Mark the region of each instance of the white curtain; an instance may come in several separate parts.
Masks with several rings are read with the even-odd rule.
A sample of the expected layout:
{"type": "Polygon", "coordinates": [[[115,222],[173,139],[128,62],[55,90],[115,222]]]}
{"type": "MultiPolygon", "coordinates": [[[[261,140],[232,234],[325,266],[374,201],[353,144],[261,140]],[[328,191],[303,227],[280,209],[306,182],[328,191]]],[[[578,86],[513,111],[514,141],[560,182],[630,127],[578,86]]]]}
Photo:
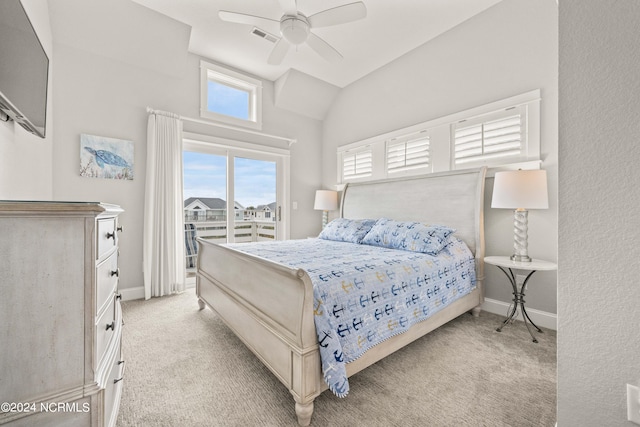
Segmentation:
{"type": "Polygon", "coordinates": [[[182,123],[179,116],[169,113],[151,110],[148,121],[146,178],[144,220],[143,264],[145,299],[161,296],[183,291],[185,286],[185,259],[183,213],[182,123]]]}

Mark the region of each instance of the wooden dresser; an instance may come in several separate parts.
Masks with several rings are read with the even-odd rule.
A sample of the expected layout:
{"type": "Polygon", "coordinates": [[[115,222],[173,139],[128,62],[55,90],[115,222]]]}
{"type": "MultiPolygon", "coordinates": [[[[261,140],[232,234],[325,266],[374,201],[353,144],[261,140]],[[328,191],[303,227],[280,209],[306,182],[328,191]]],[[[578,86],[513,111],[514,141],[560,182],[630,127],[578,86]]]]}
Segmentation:
{"type": "Polygon", "coordinates": [[[121,355],[122,316],[118,286],[119,271],[118,264],[118,215],[124,211],[118,206],[100,203],[0,201],[0,406],[0,425],[23,426],[115,426],[125,366],[121,355]]]}

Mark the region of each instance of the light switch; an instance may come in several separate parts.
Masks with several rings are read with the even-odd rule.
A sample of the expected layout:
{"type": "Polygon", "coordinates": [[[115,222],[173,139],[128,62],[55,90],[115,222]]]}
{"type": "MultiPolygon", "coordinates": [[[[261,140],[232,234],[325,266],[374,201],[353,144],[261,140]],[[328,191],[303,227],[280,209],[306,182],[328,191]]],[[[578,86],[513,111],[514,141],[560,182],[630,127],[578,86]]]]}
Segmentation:
{"type": "Polygon", "coordinates": [[[628,420],[636,424],[640,424],[640,388],[631,384],[627,384],[627,410],[628,420]]]}

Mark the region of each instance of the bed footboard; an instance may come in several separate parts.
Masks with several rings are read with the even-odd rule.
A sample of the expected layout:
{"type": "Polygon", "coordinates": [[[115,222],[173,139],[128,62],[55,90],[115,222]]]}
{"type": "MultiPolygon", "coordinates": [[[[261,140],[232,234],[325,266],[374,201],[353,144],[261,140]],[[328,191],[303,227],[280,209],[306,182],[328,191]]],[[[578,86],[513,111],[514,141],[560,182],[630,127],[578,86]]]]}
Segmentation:
{"type": "Polygon", "coordinates": [[[205,304],[212,308],[245,344],[274,374],[291,392],[296,402],[296,411],[300,425],[309,425],[313,410],[313,401],[326,387],[322,378],[320,357],[313,318],[313,290],[311,280],[305,271],[294,269],[203,240],[198,238],[198,270],[196,280],[196,291],[201,309],[205,304]]]}

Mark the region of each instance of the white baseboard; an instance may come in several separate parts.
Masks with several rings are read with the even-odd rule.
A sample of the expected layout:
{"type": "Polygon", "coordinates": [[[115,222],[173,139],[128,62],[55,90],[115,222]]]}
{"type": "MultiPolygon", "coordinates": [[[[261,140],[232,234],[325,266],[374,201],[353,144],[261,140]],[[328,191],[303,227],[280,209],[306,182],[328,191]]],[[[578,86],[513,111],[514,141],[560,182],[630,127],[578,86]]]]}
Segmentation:
{"type": "MultiPolygon", "coordinates": [[[[141,286],[140,287],[128,288],[123,289],[119,289],[119,292],[122,296],[122,301],[134,300],[139,299],[144,299],[145,295],[144,288],[145,287],[141,286]]],[[[193,280],[187,280],[185,287],[186,289],[195,288],[195,279],[193,280]]]]}
{"type": "Polygon", "coordinates": [[[145,287],[141,286],[140,287],[120,289],[118,291],[122,296],[122,301],[134,300],[139,299],[144,299],[145,295],[144,288],[145,287]]]}
{"type": "MultiPolygon", "coordinates": [[[[533,322],[540,327],[557,330],[557,315],[555,314],[542,311],[530,308],[526,308],[527,313],[533,322]]],[[[510,303],[486,298],[481,308],[484,310],[491,313],[505,316],[507,315],[510,303]]],[[[519,310],[516,319],[522,321],[522,316],[519,310]]]]}

